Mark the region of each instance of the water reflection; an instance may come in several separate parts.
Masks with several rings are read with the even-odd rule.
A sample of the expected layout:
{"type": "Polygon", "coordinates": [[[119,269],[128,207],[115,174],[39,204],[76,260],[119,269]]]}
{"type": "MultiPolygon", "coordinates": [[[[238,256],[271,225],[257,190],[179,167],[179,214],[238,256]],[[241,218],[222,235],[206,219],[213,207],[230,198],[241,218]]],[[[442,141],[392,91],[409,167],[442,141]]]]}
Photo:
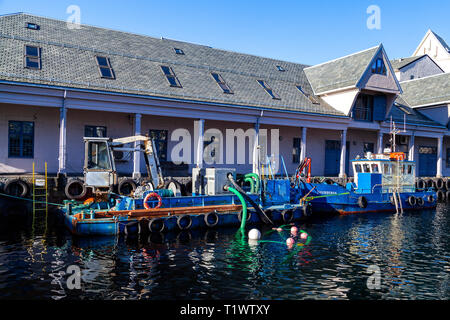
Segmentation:
{"type": "Polygon", "coordinates": [[[235,229],[194,230],[177,233],[142,235],[135,237],[80,238],[70,236],[52,215],[23,219],[18,222],[0,220],[0,298],[62,299],[314,299],[450,299],[450,216],[447,207],[440,207],[435,211],[407,213],[401,215],[373,214],[354,216],[321,218],[300,227],[312,236],[312,242],[306,246],[295,246],[290,250],[284,243],[290,232],[272,232],[268,229],[261,230],[267,243],[251,243],[235,229]],[[71,264],[81,267],[82,290],[68,290],[67,285],[67,269],[71,264]],[[369,290],[366,284],[368,277],[367,268],[372,265],[379,266],[382,278],[380,290],[369,290]]]}

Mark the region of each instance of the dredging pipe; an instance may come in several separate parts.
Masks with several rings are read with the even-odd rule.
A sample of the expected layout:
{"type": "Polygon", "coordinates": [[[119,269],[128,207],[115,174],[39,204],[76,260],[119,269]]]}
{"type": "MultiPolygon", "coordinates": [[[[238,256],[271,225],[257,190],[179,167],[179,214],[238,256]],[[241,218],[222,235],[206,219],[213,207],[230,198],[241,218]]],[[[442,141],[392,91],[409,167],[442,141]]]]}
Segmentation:
{"type": "Polygon", "coordinates": [[[245,228],[247,217],[247,206],[246,202],[244,198],[239,191],[231,187],[227,186],[226,186],[223,188],[235,194],[239,199],[242,205],[242,214],[240,230],[244,232],[245,228]]]}

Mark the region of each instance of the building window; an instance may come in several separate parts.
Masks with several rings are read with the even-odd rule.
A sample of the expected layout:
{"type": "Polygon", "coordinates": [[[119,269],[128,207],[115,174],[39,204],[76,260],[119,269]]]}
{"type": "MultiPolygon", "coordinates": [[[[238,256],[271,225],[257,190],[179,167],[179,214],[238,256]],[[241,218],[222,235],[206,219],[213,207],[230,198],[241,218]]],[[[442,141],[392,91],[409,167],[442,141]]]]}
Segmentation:
{"type": "Polygon", "coordinates": [[[167,161],[167,144],[168,130],[156,130],[153,129],[149,130],[149,137],[153,140],[156,147],[157,154],[161,162],[162,161],[167,161]]]}
{"type": "Polygon", "coordinates": [[[107,135],[107,128],[103,126],[89,126],[87,125],[85,126],[84,137],[106,137],[107,135]]]}
{"type": "Polygon", "coordinates": [[[374,153],[374,143],[364,143],[364,154],[369,153],[367,152],[374,153]]]}
{"type": "Polygon", "coordinates": [[[34,122],[18,121],[9,121],[9,135],[8,156],[11,158],[34,158],[34,122]]]}
{"type": "Polygon", "coordinates": [[[35,30],[39,30],[40,28],[40,26],[34,23],[26,23],[26,28],[28,29],[35,30]]]}
{"type": "Polygon", "coordinates": [[[110,62],[110,59],[106,57],[98,56],[96,56],[96,59],[100,74],[102,78],[109,79],[115,79],[115,74],[110,62]]]}
{"type": "Polygon", "coordinates": [[[257,81],[264,89],[272,98],[277,100],[281,100],[280,98],[271,88],[264,80],[257,80],[257,81]]]}
{"type": "Polygon", "coordinates": [[[298,85],[296,85],[296,88],[306,97],[314,104],[320,104],[317,99],[313,96],[307,93],[303,90],[302,86],[298,85]]]}
{"type": "Polygon", "coordinates": [[[176,76],[172,68],[167,66],[161,66],[161,69],[166,78],[169,83],[170,86],[173,87],[177,87],[181,88],[182,87],[180,82],[176,76]]]}
{"type": "Polygon", "coordinates": [[[184,51],[183,50],[178,48],[174,48],[175,53],[179,55],[184,55],[184,51]]]}
{"type": "Polygon", "coordinates": [[[211,73],[212,76],[219,86],[223,91],[225,93],[229,94],[233,94],[233,92],[231,89],[224,80],[220,74],[216,73],[211,73]]]}
{"type": "Polygon", "coordinates": [[[371,70],[373,74],[374,73],[384,75],[388,74],[387,73],[386,67],[383,59],[382,58],[378,58],[373,62],[371,70]]]}
{"type": "Polygon", "coordinates": [[[287,70],[285,69],[281,66],[277,65],[279,66],[276,66],[278,71],[283,72],[287,70]]]}
{"type": "Polygon", "coordinates": [[[300,163],[301,147],[301,138],[293,138],[293,163],[298,164],[296,163],[300,163]]]}
{"type": "Polygon", "coordinates": [[[40,47],[25,45],[24,64],[25,68],[33,69],[37,69],[37,70],[41,69],[41,49],[40,47]]]}
{"type": "Polygon", "coordinates": [[[361,94],[357,98],[355,106],[353,110],[353,119],[359,121],[373,121],[373,109],[374,101],[373,96],[369,95],[361,94]]]}

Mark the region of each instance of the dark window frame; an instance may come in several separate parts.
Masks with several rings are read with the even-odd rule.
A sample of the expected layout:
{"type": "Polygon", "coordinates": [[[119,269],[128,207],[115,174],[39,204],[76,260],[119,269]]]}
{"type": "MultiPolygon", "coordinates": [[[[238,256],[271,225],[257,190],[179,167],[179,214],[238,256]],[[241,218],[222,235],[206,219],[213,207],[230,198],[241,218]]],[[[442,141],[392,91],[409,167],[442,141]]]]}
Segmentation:
{"type": "Polygon", "coordinates": [[[263,80],[259,79],[258,81],[257,79],[258,84],[264,89],[266,93],[270,95],[274,100],[281,100],[281,99],[267,83],[265,80],[263,80]]]}
{"type": "Polygon", "coordinates": [[[85,125],[84,128],[84,137],[107,137],[107,127],[105,126],[87,125],[85,125]],[[88,129],[92,129],[94,131],[92,132],[97,132],[97,129],[100,128],[104,129],[104,136],[92,135],[88,135],[86,134],[88,129]]]}
{"type": "Polygon", "coordinates": [[[29,45],[25,45],[24,48],[24,68],[36,70],[41,70],[42,66],[42,48],[37,46],[29,45]],[[28,53],[28,48],[32,48],[37,49],[37,55],[32,55],[28,53]],[[28,61],[39,64],[38,65],[38,67],[35,67],[28,64],[28,61]]]}
{"type": "Polygon", "coordinates": [[[179,55],[185,55],[184,50],[179,48],[174,48],[175,53],[179,55]]]}
{"type": "Polygon", "coordinates": [[[387,70],[386,65],[383,58],[377,58],[373,63],[371,67],[371,72],[374,74],[387,75],[387,70]]]}
{"type": "Polygon", "coordinates": [[[156,147],[158,156],[160,160],[160,162],[167,162],[168,160],[168,137],[169,131],[165,129],[149,129],[149,138],[153,138],[154,135],[152,133],[156,134],[157,139],[153,139],[156,147]],[[164,149],[162,153],[159,147],[161,142],[165,143],[164,144],[164,149]],[[165,139],[160,139],[160,133],[164,131],[165,139]]]}
{"type": "Polygon", "coordinates": [[[172,67],[165,65],[161,65],[160,68],[162,73],[166,79],[169,84],[170,87],[182,88],[182,86],[172,67]],[[166,73],[164,70],[165,67],[169,72],[170,73],[166,73]],[[169,79],[169,78],[173,80],[176,83],[172,83],[169,79]]]}
{"type": "Polygon", "coordinates": [[[374,96],[365,94],[361,94],[357,97],[352,113],[352,118],[356,121],[369,122],[373,122],[374,104],[374,96]],[[366,100],[366,103],[364,103],[364,100],[366,100]]]}
{"type": "Polygon", "coordinates": [[[26,22],[25,25],[26,28],[32,30],[40,30],[40,26],[38,24],[29,22],[26,22]]]}
{"type": "Polygon", "coordinates": [[[111,62],[109,57],[97,55],[96,54],[95,58],[100,76],[100,77],[104,79],[115,80],[116,78],[115,73],[112,67],[111,62]],[[102,73],[102,69],[107,70],[108,70],[111,75],[112,76],[107,76],[102,73]],[[106,65],[101,65],[99,59],[105,59],[106,63],[106,65]]]}
{"type": "Polygon", "coordinates": [[[278,71],[283,72],[287,71],[286,70],[283,66],[279,65],[276,66],[276,67],[278,71]]]}
{"type": "Polygon", "coordinates": [[[35,130],[35,122],[33,121],[27,121],[9,120],[8,123],[8,158],[25,159],[33,159],[34,157],[35,130]],[[21,124],[20,129],[20,133],[18,134],[19,140],[19,155],[15,154],[12,154],[11,149],[11,137],[12,133],[10,129],[11,122],[12,123],[19,123],[21,124]],[[24,155],[24,137],[26,136],[23,132],[23,126],[25,123],[32,124],[31,143],[31,153],[26,155],[24,155]]]}
{"type": "Polygon", "coordinates": [[[211,72],[211,75],[215,81],[225,94],[234,94],[234,93],[230,86],[228,85],[220,74],[216,72],[211,72]],[[215,76],[213,75],[217,75],[217,79],[215,76]]]}
{"type": "Polygon", "coordinates": [[[310,100],[311,102],[312,103],[316,105],[320,105],[320,103],[314,96],[309,94],[304,91],[302,86],[297,84],[295,86],[303,95],[304,96],[310,100]]]}
{"type": "Polygon", "coordinates": [[[301,138],[299,137],[294,137],[293,140],[293,156],[292,160],[294,164],[296,164],[300,163],[301,151],[301,138]]]}

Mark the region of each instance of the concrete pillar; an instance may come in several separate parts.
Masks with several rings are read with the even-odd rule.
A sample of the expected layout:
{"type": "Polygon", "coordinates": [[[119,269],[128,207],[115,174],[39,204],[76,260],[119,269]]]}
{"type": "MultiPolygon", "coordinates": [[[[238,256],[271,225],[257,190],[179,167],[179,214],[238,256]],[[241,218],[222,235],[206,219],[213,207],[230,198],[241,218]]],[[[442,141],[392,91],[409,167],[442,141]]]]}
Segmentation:
{"type": "Polygon", "coordinates": [[[194,127],[196,132],[195,131],[195,136],[196,142],[195,141],[196,162],[196,167],[199,168],[203,168],[203,161],[204,141],[204,126],[205,120],[203,119],[198,120],[200,121],[195,121],[194,127]]]}
{"type": "Polygon", "coordinates": [[[260,119],[258,118],[255,124],[255,134],[253,148],[253,167],[252,172],[258,174],[259,174],[260,158],[260,147],[259,145],[260,141],[259,137],[260,123],[260,119]]]}
{"type": "MultiPolygon", "coordinates": [[[[133,169],[133,178],[138,180],[141,176],[140,164],[141,160],[141,153],[139,152],[134,152],[133,169]]],[[[136,136],[141,135],[141,121],[142,115],[140,114],[135,114],[134,123],[135,131],[134,135],[135,133],[136,136]]],[[[139,142],[135,142],[134,144],[134,148],[137,149],[138,148],[140,144],[139,142]]]]}
{"type": "Polygon", "coordinates": [[[65,104],[66,96],[66,92],[65,90],[62,106],[60,109],[60,119],[59,146],[59,156],[58,160],[59,160],[58,174],[66,174],[66,152],[67,148],[66,144],[67,124],[67,110],[65,104]]]}
{"type": "Polygon", "coordinates": [[[307,134],[307,128],[303,126],[302,131],[301,146],[300,161],[302,161],[306,158],[307,134]]]}
{"type": "Polygon", "coordinates": [[[345,178],[346,176],[345,168],[346,166],[346,151],[347,129],[341,131],[341,148],[340,167],[339,178],[345,178]]]}
{"type": "Polygon", "coordinates": [[[409,161],[414,161],[415,145],[415,137],[414,132],[410,137],[409,141],[408,158],[409,161]]]}
{"type": "Polygon", "coordinates": [[[378,131],[377,144],[377,150],[378,148],[377,152],[378,154],[382,154],[384,149],[383,146],[383,140],[384,134],[380,131],[382,130],[378,131]]]}
{"type": "Polygon", "coordinates": [[[442,137],[438,137],[437,146],[437,177],[440,178],[441,178],[443,173],[442,169],[443,157],[443,137],[441,136],[442,137]]]}

